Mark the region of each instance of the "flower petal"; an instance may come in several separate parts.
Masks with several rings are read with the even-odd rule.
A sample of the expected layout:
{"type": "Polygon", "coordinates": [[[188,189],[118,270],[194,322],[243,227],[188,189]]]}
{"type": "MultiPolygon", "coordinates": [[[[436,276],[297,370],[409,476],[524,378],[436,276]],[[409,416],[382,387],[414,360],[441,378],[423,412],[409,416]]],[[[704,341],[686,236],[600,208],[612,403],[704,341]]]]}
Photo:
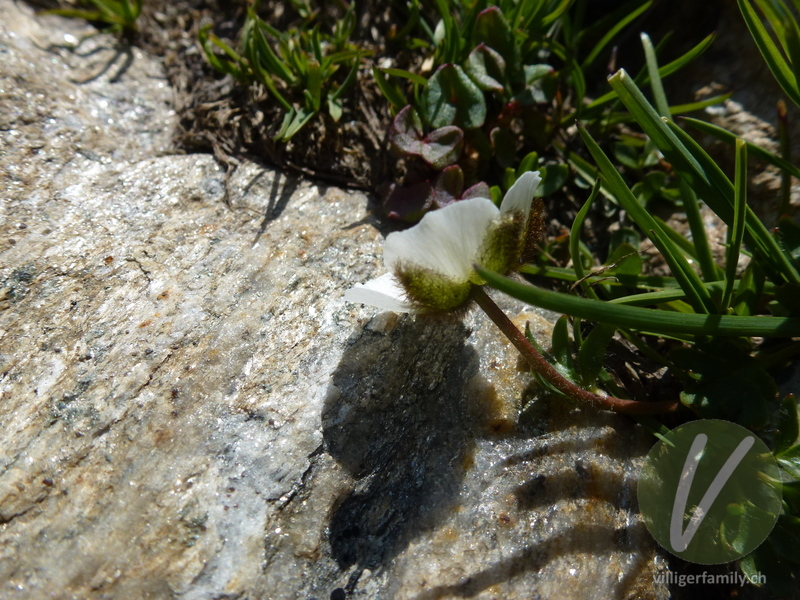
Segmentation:
{"type": "Polygon", "coordinates": [[[504,213],[517,210],[521,210],[527,217],[529,215],[534,194],[541,182],[541,178],[538,171],[534,172],[529,171],[521,175],[507,192],[500,206],[500,211],[504,213]]]}
{"type": "Polygon", "coordinates": [[[423,267],[450,278],[456,283],[462,283],[469,280],[473,270],[472,266],[475,261],[489,227],[499,215],[498,208],[487,198],[474,198],[455,202],[441,209],[427,213],[417,225],[405,231],[392,233],[386,238],[384,250],[384,260],[387,270],[394,272],[397,267],[402,265],[423,267]]]}
{"type": "Polygon", "coordinates": [[[406,294],[395,278],[393,274],[387,273],[364,284],[358,284],[345,292],[344,299],[350,302],[366,304],[381,309],[401,313],[413,312],[414,307],[405,300],[406,294]]]}

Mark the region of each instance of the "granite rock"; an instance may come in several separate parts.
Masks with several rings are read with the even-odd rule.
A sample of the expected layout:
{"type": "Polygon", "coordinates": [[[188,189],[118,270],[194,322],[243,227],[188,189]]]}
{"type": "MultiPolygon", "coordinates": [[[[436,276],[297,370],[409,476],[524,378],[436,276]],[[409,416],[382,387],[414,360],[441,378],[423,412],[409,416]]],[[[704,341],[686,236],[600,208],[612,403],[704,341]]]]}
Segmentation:
{"type": "MultiPolygon", "coordinates": [[[[247,161],[228,179],[211,156],[168,154],[175,117],[159,60],[100,35],[84,42],[77,52],[58,46],[87,34],[86,25],[53,17],[35,17],[25,4],[0,0],[0,138],[3,197],[0,233],[0,596],[4,598],[343,598],[347,593],[360,598],[662,598],[668,593],[653,577],[667,568],[636,515],[636,470],[652,441],[630,420],[539,397],[511,348],[479,313],[462,321],[414,319],[343,303],[343,290],[380,273],[381,231],[369,213],[367,196],[289,177],[247,161]]],[[[502,306],[546,340],[551,320],[506,300],[502,306]]]]}

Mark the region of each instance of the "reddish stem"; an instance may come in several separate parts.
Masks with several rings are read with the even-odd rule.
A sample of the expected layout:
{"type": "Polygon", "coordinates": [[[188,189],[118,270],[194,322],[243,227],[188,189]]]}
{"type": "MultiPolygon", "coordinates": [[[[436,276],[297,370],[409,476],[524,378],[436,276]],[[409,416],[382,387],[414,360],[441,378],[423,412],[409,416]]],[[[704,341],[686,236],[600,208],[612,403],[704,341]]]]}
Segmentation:
{"type": "Polygon", "coordinates": [[[473,298],[495,324],[518,350],[537,374],[560,392],[577,401],[599,409],[628,414],[660,414],[674,412],[681,406],[677,401],[646,402],[623,399],[608,395],[599,395],[588,391],[576,385],[561,375],[536,349],[525,336],[510,320],[480,286],[473,289],[473,298]]]}

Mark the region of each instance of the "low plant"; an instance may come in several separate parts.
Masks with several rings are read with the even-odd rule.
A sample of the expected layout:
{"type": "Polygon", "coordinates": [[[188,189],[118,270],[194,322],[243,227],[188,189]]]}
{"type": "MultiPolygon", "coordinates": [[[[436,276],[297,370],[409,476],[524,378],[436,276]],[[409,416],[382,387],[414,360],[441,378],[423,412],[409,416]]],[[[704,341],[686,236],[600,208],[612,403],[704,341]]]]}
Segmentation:
{"type": "Polygon", "coordinates": [[[314,23],[317,13],[305,4],[297,3],[300,14],[305,15],[301,24],[282,33],[257,15],[258,1],[247,8],[247,15],[236,51],[212,32],[213,24],[206,25],[199,33],[199,41],[209,63],[218,71],[231,76],[246,88],[257,83],[263,86],[283,110],[282,122],[274,137],[279,141],[288,141],[324,109],[333,122],[338,122],[342,115],[344,96],[354,85],[361,59],[370,53],[350,43],[349,39],[355,26],[355,4],[351,3],[342,18],[335,22],[330,33],[323,32],[320,23],[314,23]],[[345,71],[344,79],[338,75],[345,71]]]}
{"type": "MultiPolygon", "coordinates": [[[[800,299],[800,227],[788,216],[783,216],[774,230],[768,230],[747,204],[748,150],[783,168],[789,175],[800,176],[800,171],[787,161],[725,132],[717,137],[732,136],[735,148],[735,174],[731,181],[708,153],[672,120],[653,56],[647,58],[654,107],[625,70],[609,78],[612,89],[656,150],[667,161],[689,223],[691,241],[653,215],[587,129],[581,124],[578,131],[597,166],[598,181],[572,226],[569,238],[570,268],[556,268],[544,262],[520,268],[524,274],[558,278],[571,284],[568,293],[547,290],[478,268],[477,272],[493,287],[531,304],[571,316],[573,340],[569,340],[566,317],[556,326],[550,360],[569,378],[584,385],[599,385],[622,397],[629,395],[601,365],[608,345],[615,335],[622,336],[681,383],[680,402],[698,417],[730,420],[760,432],[771,442],[785,480],[784,513],[768,541],[740,563],[745,574],[767,573],[771,587],[780,593],[792,585],[800,536],[800,506],[797,501],[800,472],[797,401],[792,395],[780,398],[773,374],[800,355],[800,299]],[[587,213],[602,191],[624,208],[636,228],[617,240],[601,268],[580,241],[587,213]],[[727,242],[722,265],[714,260],[701,215],[702,201],[727,225],[727,242]],[[672,277],[644,276],[637,231],[649,239],[671,269],[672,277]],[[670,341],[656,353],[648,342],[649,335],[670,341]],[[742,257],[748,265],[740,270],[742,257]],[[587,329],[586,322],[598,324],[587,329]]],[[[708,131],[712,126],[693,124],[708,131]]]]}
{"type": "MultiPolygon", "coordinates": [[[[484,2],[446,4],[443,0],[436,3],[440,21],[433,30],[419,14],[417,2],[410,3],[410,22],[404,29],[413,47],[426,49],[433,74],[428,76],[394,68],[373,68],[374,77],[395,114],[389,137],[393,150],[411,164],[403,185],[396,185],[384,202],[388,216],[413,223],[425,213],[460,199],[489,194],[496,202],[522,172],[539,170],[544,182],[537,194],[545,197],[560,189],[573,175],[584,181],[586,161],[571,151],[567,128],[579,118],[591,129],[605,129],[632,120],[629,114],[615,110],[618,100],[614,91],[595,100],[588,99],[586,76],[619,32],[650,7],[651,2],[634,2],[590,27],[583,27],[581,15],[586,2],[578,2],[573,11],[571,1],[531,2],[499,2],[491,7],[484,2]],[[431,37],[427,45],[412,33],[416,30],[431,37]]],[[[618,154],[639,170],[653,165],[654,149],[630,136],[617,142],[618,154]]],[[[676,198],[662,174],[642,174],[641,194],[676,198]]],[[[707,49],[712,39],[708,38],[661,70],[662,77],[677,71],[707,49]]],[[[722,96],[689,105],[669,107],[675,114],[699,109],[724,100],[722,96]]],[[[649,80],[646,72],[638,79],[649,80]]]]}
{"type": "Polygon", "coordinates": [[[49,13],[71,18],[78,18],[101,23],[105,25],[104,31],[117,32],[135,32],[137,28],[137,21],[141,13],[143,0],[85,0],[85,4],[94,8],[60,8],[47,11],[49,13]]]}

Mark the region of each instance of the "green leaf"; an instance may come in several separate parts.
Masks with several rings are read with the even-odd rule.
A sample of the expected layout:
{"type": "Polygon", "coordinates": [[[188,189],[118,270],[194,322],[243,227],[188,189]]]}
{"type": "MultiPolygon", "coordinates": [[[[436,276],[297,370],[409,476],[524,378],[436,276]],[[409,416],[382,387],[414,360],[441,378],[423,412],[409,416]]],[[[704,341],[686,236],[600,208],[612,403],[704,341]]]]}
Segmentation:
{"type": "Polygon", "coordinates": [[[642,156],[640,150],[623,142],[615,142],[612,145],[615,160],[630,169],[639,170],[642,168],[642,156]]]}
{"type": "Polygon", "coordinates": [[[557,20],[570,8],[574,0],[561,0],[558,4],[551,8],[551,12],[542,18],[542,26],[547,27],[557,20]]]}
{"type": "Polygon", "coordinates": [[[642,259],[636,248],[626,243],[622,243],[615,247],[614,251],[608,259],[607,264],[615,267],[609,271],[615,275],[621,274],[630,275],[638,275],[642,272],[643,263],[642,259]]]}
{"type": "Polygon", "coordinates": [[[608,346],[616,331],[616,327],[609,324],[599,324],[593,329],[585,339],[578,352],[578,360],[580,367],[580,372],[581,380],[584,386],[593,386],[599,374],[606,356],[606,351],[608,346]]]}
{"type": "Polygon", "coordinates": [[[557,164],[538,168],[542,178],[542,184],[535,190],[534,197],[545,197],[561,189],[566,181],[569,174],[569,166],[566,164],[557,164]]]}
{"type": "Polygon", "coordinates": [[[420,107],[423,118],[435,128],[451,125],[457,125],[466,129],[471,129],[479,127],[484,123],[486,116],[486,103],[482,92],[458,65],[447,64],[439,68],[428,82],[421,95],[420,107]]]}
{"type": "Polygon", "coordinates": [[[331,101],[337,102],[346,91],[350,89],[357,79],[357,75],[361,59],[361,55],[358,55],[352,65],[347,77],[340,87],[333,93],[330,96],[331,101]]]}
{"type": "Polygon", "coordinates": [[[476,46],[482,43],[498,53],[503,59],[507,68],[507,73],[513,77],[514,73],[520,68],[520,53],[514,34],[509,23],[499,8],[494,5],[480,12],[477,16],[472,34],[472,45],[476,46]]]}
{"type": "Polygon", "coordinates": [[[278,57],[269,44],[265,35],[265,31],[269,31],[265,23],[253,13],[252,9],[248,9],[248,20],[252,19],[251,40],[249,51],[244,52],[253,69],[266,69],[262,76],[265,83],[271,76],[278,77],[290,85],[294,85],[297,80],[296,75],[286,63],[278,57]]]}
{"type": "Polygon", "coordinates": [[[401,91],[391,84],[385,74],[377,67],[373,67],[372,71],[373,77],[379,89],[395,110],[399,110],[403,107],[409,104],[401,91]]]}
{"type": "Polygon", "coordinates": [[[287,141],[290,139],[305,126],[316,113],[305,108],[297,110],[293,110],[288,113],[284,119],[283,124],[281,128],[274,138],[279,141],[287,141]]]}
{"type": "Polygon", "coordinates": [[[725,315],[673,313],[667,311],[628,306],[578,297],[542,289],[497,274],[477,266],[476,271],[492,287],[529,304],[591,321],[602,322],[645,332],[675,335],[694,335],[746,337],[800,337],[800,318],[772,317],[746,317],[725,315]]]}
{"type": "Polygon", "coordinates": [[[421,141],[421,155],[423,159],[436,169],[442,169],[456,162],[462,153],[464,144],[464,135],[461,129],[453,126],[439,128],[433,131],[421,141]]]}
{"type": "Polygon", "coordinates": [[[539,157],[537,152],[533,151],[525,156],[519,164],[516,170],[517,177],[519,177],[526,172],[531,171],[536,171],[539,167],[539,157]]]}
{"type": "Polygon", "coordinates": [[[480,44],[470,53],[465,66],[465,71],[473,80],[482,91],[493,91],[504,92],[504,87],[503,82],[505,79],[505,62],[500,54],[495,51],[484,44],[480,44]]]}
{"type": "Polygon", "coordinates": [[[794,265],[800,265],[800,228],[791,217],[784,215],[779,219],[777,227],[775,229],[777,240],[783,250],[791,259],[794,265]]]}
{"type": "Polygon", "coordinates": [[[797,515],[800,515],[800,480],[796,480],[792,481],[783,481],[782,491],[783,493],[783,500],[786,504],[790,513],[797,515]]]}
{"type": "Polygon", "coordinates": [[[453,126],[439,128],[423,137],[422,123],[416,111],[409,105],[400,111],[393,121],[389,136],[389,141],[394,148],[401,153],[420,156],[433,167],[439,170],[457,161],[463,151],[464,137],[462,130],[453,126]]]}
{"type": "Polygon", "coordinates": [[[213,25],[209,24],[200,29],[198,36],[198,40],[204,52],[206,59],[213,68],[221,72],[232,76],[240,81],[244,79],[244,75],[239,66],[241,62],[241,57],[229,46],[210,31],[213,25]],[[214,52],[213,46],[220,48],[229,56],[231,60],[225,60],[214,52]]]}
{"type": "Polygon", "coordinates": [[[789,597],[796,587],[796,583],[791,571],[791,564],[776,552],[768,538],[766,542],[761,544],[757,549],[740,561],[740,567],[751,583],[755,581],[760,585],[766,582],[770,593],[780,597],[789,597]]]}
{"type": "Polygon", "coordinates": [[[778,417],[778,427],[775,439],[775,454],[779,455],[793,446],[798,444],[800,435],[800,418],[798,415],[798,404],[796,399],[793,395],[789,395],[782,401],[778,417]]]}
{"type": "Polygon", "coordinates": [[[566,316],[562,316],[557,320],[552,332],[552,348],[551,352],[556,362],[566,364],[571,358],[571,350],[570,346],[568,320],[566,316]]]}
{"type": "Polygon", "coordinates": [[[780,466],[791,475],[794,479],[800,479],[800,444],[791,447],[781,452],[776,458],[780,466]]]}
{"type": "Polygon", "coordinates": [[[757,313],[760,309],[766,279],[762,269],[760,269],[756,261],[751,261],[745,270],[740,280],[733,306],[734,313],[743,316],[749,316],[757,313]]]}
{"type": "Polygon", "coordinates": [[[322,74],[319,62],[312,60],[308,64],[306,87],[304,90],[304,95],[306,99],[308,108],[315,112],[319,111],[322,99],[321,95],[322,91],[322,74]]]}
{"type": "Polygon", "coordinates": [[[334,122],[338,122],[341,118],[343,111],[343,107],[341,101],[328,96],[327,101],[328,111],[330,115],[334,122]]]}

